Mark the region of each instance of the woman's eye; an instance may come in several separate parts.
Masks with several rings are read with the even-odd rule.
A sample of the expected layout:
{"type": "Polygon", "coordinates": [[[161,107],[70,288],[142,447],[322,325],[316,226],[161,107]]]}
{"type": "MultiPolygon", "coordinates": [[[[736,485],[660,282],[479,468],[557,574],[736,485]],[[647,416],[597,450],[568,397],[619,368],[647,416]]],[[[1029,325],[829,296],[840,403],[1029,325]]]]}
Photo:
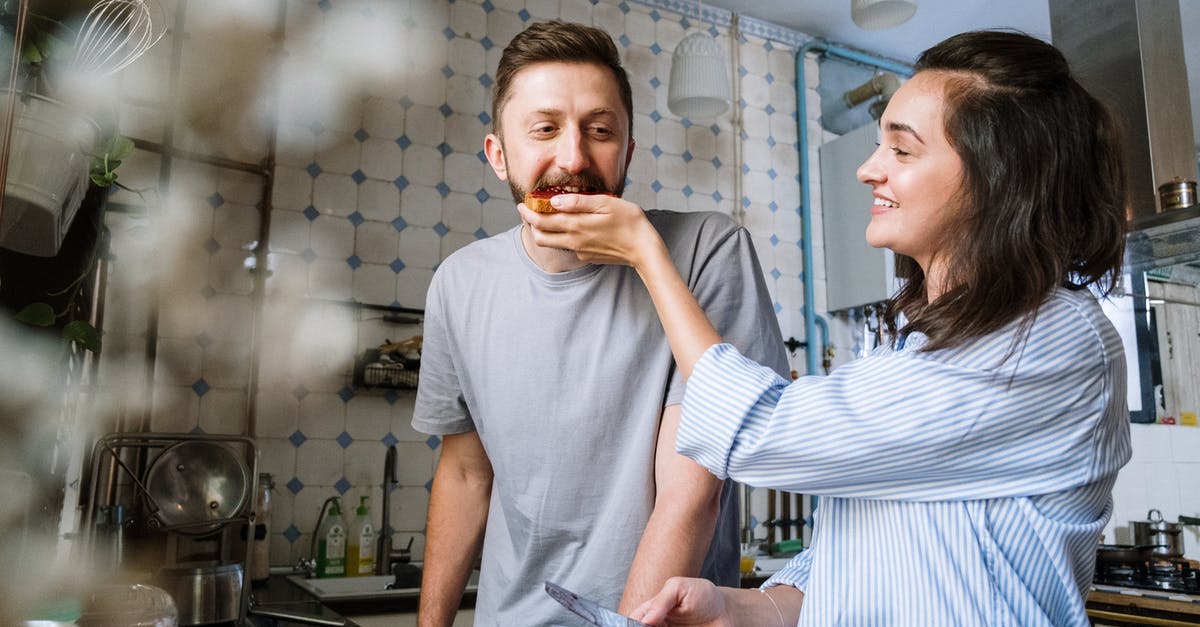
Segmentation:
{"type": "Polygon", "coordinates": [[[888,148],[897,156],[906,156],[910,154],[906,151],[902,150],[898,145],[892,145],[888,148]]]}

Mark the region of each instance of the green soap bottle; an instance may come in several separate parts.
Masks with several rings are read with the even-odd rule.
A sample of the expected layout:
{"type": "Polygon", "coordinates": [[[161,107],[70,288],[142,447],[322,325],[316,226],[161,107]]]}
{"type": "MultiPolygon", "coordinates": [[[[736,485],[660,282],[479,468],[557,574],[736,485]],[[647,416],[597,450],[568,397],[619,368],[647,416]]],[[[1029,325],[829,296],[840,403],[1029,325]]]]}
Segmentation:
{"type": "Polygon", "coordinates": [[[356,517],[350,526],[348,537],[348,544],[346,566],[346,576],[369,576],[374,574],[375,564],[375,534],[369,513],[368,496],[361,496],[359,505],[356,509],[356,517]]]}
{"type": "Polygon", "coordinates": [[[342,517],[338,500],[334,498],[327,514],[318,531],[318,543],[316,563],[316,577],[340,577],[345,575],[346,549],[346,527],[342,517]]]}

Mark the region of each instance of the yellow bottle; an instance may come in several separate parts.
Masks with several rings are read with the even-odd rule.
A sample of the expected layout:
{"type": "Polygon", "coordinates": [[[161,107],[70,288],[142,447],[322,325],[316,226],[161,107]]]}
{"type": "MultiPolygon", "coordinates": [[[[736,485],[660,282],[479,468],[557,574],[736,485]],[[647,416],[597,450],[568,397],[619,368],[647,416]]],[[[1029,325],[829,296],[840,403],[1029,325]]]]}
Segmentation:
{"type": "Polygon", "coordinates": [[[374,574],[375,566],[375,533],[370,517],[368,504],[369,496],[361,496],[359,505],[356,510],[356,517],[348,532],[348,544],[346,554],[346,576],[369,576],[374,574]]]}

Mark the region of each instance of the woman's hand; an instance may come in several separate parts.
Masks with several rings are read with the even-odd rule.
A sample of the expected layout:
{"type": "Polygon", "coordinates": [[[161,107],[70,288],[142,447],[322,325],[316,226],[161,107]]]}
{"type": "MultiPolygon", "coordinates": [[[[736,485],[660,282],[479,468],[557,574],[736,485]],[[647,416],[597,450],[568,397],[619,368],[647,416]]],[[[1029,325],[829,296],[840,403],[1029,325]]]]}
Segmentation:
{"type": "Polygon", "coordinates": [[[657,249],[666,250],[661,238],[647,219],[641,208],[635,204],[613,196],[604,195],[560,194],[550,200],[558,213],[543,214],[529,210],[523,202],[517,206],[523,220],[530,225],[534,243],[540,246],[574,251],[581,262],[617,264],[639,267],[657,249]]]}
{"type": "Polygon", "coordinates": [[[722,590],[706,579],[671,577],[658,594],[638,607],[632,612],[631,617],[644,623],[656,626],[694,625],[712,627],[728,627],[734,624],[727,612],[726,600],[722,590]]]}

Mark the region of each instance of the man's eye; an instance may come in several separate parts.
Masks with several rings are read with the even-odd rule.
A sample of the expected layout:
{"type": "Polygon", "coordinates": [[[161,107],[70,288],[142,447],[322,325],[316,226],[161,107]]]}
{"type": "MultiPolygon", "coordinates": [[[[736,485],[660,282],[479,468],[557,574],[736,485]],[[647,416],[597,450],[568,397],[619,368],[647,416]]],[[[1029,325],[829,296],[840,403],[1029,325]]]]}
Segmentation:
{"type": "Polygon", "coordinates": [[[591,129],[592,134],[605,137],[612,135],[612,130],[606,127],[596,126],[591,129]]]}

